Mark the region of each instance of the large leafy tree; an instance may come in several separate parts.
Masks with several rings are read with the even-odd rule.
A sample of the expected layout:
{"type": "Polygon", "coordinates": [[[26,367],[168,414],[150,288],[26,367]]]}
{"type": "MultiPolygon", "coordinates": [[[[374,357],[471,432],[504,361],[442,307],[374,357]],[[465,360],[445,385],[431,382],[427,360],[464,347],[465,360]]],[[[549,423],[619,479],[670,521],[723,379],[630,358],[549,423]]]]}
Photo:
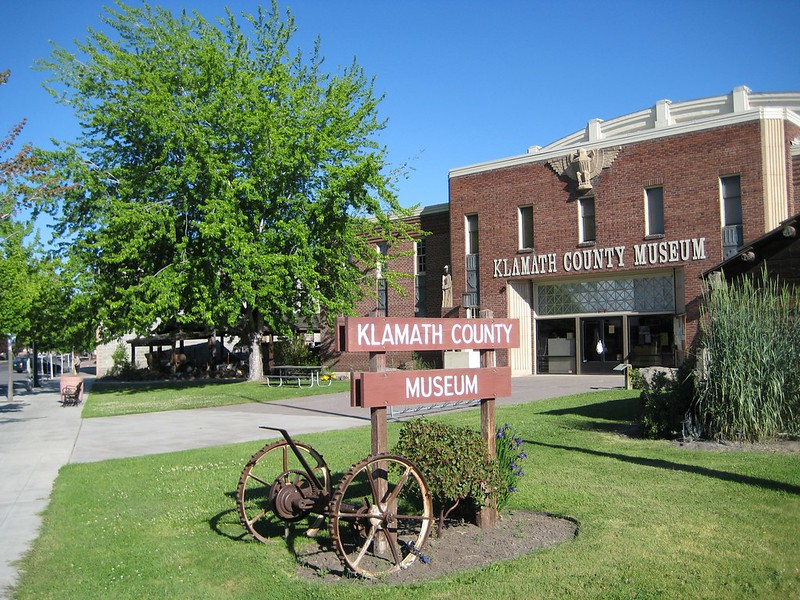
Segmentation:
{"type": "Polygon", "coordinates": [[[144,334],[157,322],[184,327],[200,325],[241,333],[251,343],[251,378],[261,377],[260,339],[263,332],[288,333],[292,323],[320,312],[330,315],[349,313],[366,288],[364,265],[375,266],[374,240],[406,238],[413,232],[403,222],[387,169],[386,152],[375,140],[384,123],[378,116],[379,101],[372,82],[356,64],[333,75],[323,72],[318,42],[308,58],[291,47],[295,26],[290,12],[281,17],[277,6],[238,19],[231,13],[215,24],[194,13],[177,15],[145,4],[137,9],[120,3],[105,16],[108,34],[93,30],[73,53],[57,46],[41,67],[51,72],[50,88],[60,101],[74,108],[82,126],[82,135],[63,156],[76,189],[65,205],[61,230],[71,235],[70,249],[90,274],[98,321],[107,337],[133,330],[144,334]]]}

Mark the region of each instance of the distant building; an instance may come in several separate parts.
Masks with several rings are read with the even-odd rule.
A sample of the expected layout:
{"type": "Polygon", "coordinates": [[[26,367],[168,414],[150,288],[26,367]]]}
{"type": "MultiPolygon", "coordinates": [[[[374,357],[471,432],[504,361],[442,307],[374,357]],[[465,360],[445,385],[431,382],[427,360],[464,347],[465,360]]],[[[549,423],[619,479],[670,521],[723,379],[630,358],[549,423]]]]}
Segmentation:
{"type": "MultiPolygon", "coordinates": [[[[399,290],[390,287],[377,268],[372,271],[374,278],[374,287],[356,308],[358,316],[419,317],[439,317],[451,313],[457,316],[459,307],[443,309],[442,278],[445,266],[450,266],[449,210],[446,203],[421,208],[409,218],[410,222],[416,223],[421,230],[430,234],[412,242],[404,242],[391,249],[381,242],[375,241],[376,254],[403,255],[391,261],[391,268],[406,275],[399,283],[399,290]]],[[[369,356],[363,353],[340,354],[335,351],[333,332],[328,331],[322,336],[321,355],[324,363],[337,372],[366,371],[369,367],[369,356]]],[[[388,361],[388,367],[408,367],[413,365],[415,357],[409,352],[391,354],[388,361]]],[[[441,362],[441,352],[418,357],[435,364],[441,362]]]]}
{"type": "MultiPolygon", "coordinates": [[[[404,297],[382,290],[376,273],[376,297],[358,309],[365,316],[381,309],[389,316],[477,316],[481,310],[491,310],[495,317],[519,318],[522,328],[521,348],[497,353],[498,364],[509,364],[514,374],[607,372],[625,360],[637,366],[678,364],[697,333],[704,272],[744,251],[745,240],[757,240],[800,211],[800,92],[756,94],[742,86],[725,95],[682,102],[661,101],[649,108],[609,120],[590,120],[585,128],[542,147],[533,146],[524,154],[450,170],[449,203],[424,210],[418,215],[422,228],[431,232],[414,255],[393,265],[411,276],[404,297]],[[440,277],[445,264],[450,265],[454,308],[441,308],[440,277]]],[[[326,360],[337,370],[366,368],[365,358],[327,353],[326,360]]]]}

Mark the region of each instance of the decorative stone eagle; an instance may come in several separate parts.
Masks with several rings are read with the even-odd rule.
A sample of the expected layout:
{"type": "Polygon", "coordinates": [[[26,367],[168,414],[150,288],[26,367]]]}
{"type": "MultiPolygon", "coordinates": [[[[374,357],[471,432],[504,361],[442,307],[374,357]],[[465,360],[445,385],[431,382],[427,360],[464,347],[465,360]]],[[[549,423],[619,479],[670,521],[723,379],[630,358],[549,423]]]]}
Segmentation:
{"type": "Polygon", "coordinates": [[[612,148],[602,148],[587,150],[581,147],[575,152],[568,155],[550,160],[547,164],[560,176],[565,176],[578,182],[577,189],[582,192],[592,189],[591,179],[595,177],[605,168],[610,167],[616,158],[621,148],[616,147],[612,148]]]}

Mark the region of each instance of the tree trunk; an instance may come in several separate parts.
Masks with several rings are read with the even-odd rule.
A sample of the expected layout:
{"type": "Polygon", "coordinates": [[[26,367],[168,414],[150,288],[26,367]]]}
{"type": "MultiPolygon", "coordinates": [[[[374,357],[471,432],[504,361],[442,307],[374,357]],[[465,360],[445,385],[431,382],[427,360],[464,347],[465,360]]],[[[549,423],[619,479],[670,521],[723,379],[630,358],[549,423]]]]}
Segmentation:
{"type": "Polygon", "coordinates": [[[249,381],[259,381],[263,380],[264,376],[262,352],[261,336],[260,332],[255,332],[251,334],[250,346],[249,369],[249,381]]]}
{"type": "Polygon", "coordinates": [[[259,311],[248,308],[247,313],[247,317],[250,327],[249,381],[262,381],[264,377],[263,361],[262,354],[262,343],[261,343],[263,328],[263,321],[259,311]]]}

